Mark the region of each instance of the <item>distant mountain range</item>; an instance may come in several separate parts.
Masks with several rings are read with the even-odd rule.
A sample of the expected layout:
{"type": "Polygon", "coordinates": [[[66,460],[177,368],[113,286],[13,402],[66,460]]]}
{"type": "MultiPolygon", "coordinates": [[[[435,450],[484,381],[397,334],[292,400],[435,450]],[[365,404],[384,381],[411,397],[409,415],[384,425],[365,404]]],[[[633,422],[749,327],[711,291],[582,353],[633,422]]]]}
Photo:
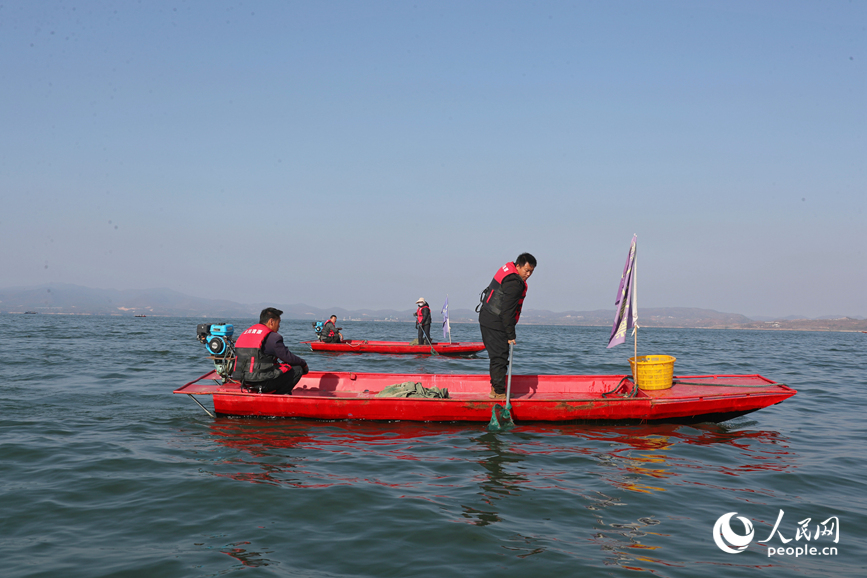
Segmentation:
{"type": "MultiPolygon", "coordinates": [[[[415,309],[399,310],[348,310],[340,308],[323,309],[301,304],[242,304],[227,300],[210,299],[190,296],[168,289],[120,290],[95,289],[71,284],[54,283],[46,285],[0,289],[0,313],[24,313],[132,316],[136,315],[217,318],[256,318],[263,307],[274,306],[284,311],[284,318],[321,320],[334,313],[342,320],[413,321],[415,309]]],[[[743,315],[696,308],[641,308],[640,324],[645,327],[720,328],[855,331],[867,331],[867,321],[862,317],[844,317],[816,319],[772,318],[751,319],[743,315]]],[[[552,312],[547,310],[525,309],[520,322],[530,324],[592,326],[610,326],[613,322],[614,310],[552,312]]],[[[477,313],[468,309],[454,309],[449,311],[451,323],[477,322],[477,313]]]]}

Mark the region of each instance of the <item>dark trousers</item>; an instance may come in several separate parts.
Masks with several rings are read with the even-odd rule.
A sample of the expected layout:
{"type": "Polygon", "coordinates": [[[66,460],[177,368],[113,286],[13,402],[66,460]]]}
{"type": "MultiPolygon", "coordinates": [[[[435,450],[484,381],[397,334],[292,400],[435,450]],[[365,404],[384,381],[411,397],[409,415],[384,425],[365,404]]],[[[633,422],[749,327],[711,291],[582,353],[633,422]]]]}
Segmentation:
{"type": "Polygon", "coordinates": [[[428,338],[430,335],[430,324],[422,326],[420,325],[418,328],[418,343],[421,345],[428,344],[432,344],[428,338]]]}
{"type": "Polygon", "coordinates": [[[503,395],[506,391],[506,378],[508,369],[509,357],[509,348],[507,332],[484,326],[480,326],[484,345],[490,359],[490,372],[491,384],[495,392],[503,395]]]}
{"type": "Polygon", "coordinates": [[[289,371],[274,379],[268,381],[256,383],[247,383],[248,387],[255,392],[266,393],[271,393],[281,395],[291,395],[292,390],[302,377],[302,366],[292,366],[289,371]]]}

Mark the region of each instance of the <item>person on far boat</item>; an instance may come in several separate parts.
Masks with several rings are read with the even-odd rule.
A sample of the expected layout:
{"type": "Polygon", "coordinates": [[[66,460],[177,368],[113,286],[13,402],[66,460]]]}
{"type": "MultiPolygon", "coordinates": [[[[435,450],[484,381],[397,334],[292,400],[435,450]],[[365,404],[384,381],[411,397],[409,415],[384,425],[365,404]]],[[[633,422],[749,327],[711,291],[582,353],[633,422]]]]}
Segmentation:
{"type": "Polygon", "coordinates": [[[284,345],[283,338],[278,332],[283,311],[271,307],[261,310],[258,324],[252,326],[240,334],[235,344],[236,354],[236,361],[232,379],[241,383],[243,387],[258,393],[269,393],[291,395],[292,390],[299,381],[309,370],[308,364],[304,359],[293,354],[284,345]]]}
{"type": "Polygon", "coordinates": [[[491,398],[496,399],[505,398],[507,369],[509,361],[509,344],[516,343],[516,326],[521,314],[523,302],[527,292],[527,280],[532,274],[536,266],[536,260],[530,253],[521,253],[515,262],[508,262],[498,270],[488,287],[482,292],[480,304],[476,309],[479,314],[479,321],[483,342],[490,358],[491,398]]]}
{"type": "Polygon", "coordinates": [[[422,296],[416,303],[418,308],[416,314],[416,327],[418,330],[418,345],[431,345],[430,339],[431,315],[429,305],[422,296]]]}
{"type": "Polygon", "coordinates": [[[338,332],[343,328],[336,327],[337,317],[336,315],[332,315],[323,325],[320,335],[320,340],[325,343],[341,343],[343,339],[342,333],[338,332]]]}

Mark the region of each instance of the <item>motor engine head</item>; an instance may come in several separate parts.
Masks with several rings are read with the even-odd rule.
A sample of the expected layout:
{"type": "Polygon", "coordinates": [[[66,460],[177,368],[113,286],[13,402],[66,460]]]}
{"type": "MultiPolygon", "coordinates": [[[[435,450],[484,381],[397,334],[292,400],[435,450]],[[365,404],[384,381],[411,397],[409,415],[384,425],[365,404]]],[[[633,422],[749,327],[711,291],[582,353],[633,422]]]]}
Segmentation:
{"type": "Polygon", "coordinates": [[[228,351],[229,345],[224,337],[220,336],[211,336],[208,340],[206,346],[210,354],[217,357],[224,356],[228,351]]]}
{"type": "Polygon", "coordinates": [[[322,331],[323,327],[323,322],[319,321],[315,322],[311,322],[314,330],[317,335],[320,335],[322,331]]]}
{"type": "Polygon", "coordinates": [[[223,383],[228,382],[232,372],[235,360],[235,351],[232,337],[234,329],[232,324],[220,323],[222,324],[197,324],[197,338],[206,348],[214,364],[215,371],[223,379],[223,383]]]}
{"type": "Polygon", "coordinates": [[[209,354],[216,357],[224,357],[233,355],[233,343],[231,338],[233,334],[233,324],[201,324],[197,325],[197,337],[199,341],[205,345],[209,354]]]}

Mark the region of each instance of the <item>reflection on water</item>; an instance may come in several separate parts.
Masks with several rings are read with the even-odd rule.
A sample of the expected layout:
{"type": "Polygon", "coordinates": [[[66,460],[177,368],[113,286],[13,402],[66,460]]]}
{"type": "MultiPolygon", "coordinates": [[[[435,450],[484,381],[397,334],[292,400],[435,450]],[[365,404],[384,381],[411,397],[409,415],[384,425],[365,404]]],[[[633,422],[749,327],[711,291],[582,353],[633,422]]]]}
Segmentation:
{"type": "MultiPolygon", "coordinates": [[[[589,442],[598,442],[610,446],[603,452],[592,454],[610,484],[620,489],[637,492],[667,491],[658,482],[668,478],[681,477],[695,470],[714,470],[722,474],[736,477],[755,472],[783,472],[796,465],[797,457],[792,451],[786,438],[775,431],[730,431],[716,424],[701,424],[696,426],[658,425],[626,428],[613,426],[570,432],[582,440],[582,444],[565,446],[558,443],[549,443],[543,438],[513,451],[529,454],[581,453],[586,454],[597,445],[589,442]],[[733,466],[706,462],[698,452],[682,452],[684,447],[697,449],[702,446],[728,446],[735,448],[743,462],[733,466]],[[672,456],[672,449],[681,454],[672,456]]],[[[680,479],[679,483],[704,483],[680,479]]],[[[533,431],[525,426],[521,431],[533,431]]]]}
{"type": "Polygon", "coordinates": [[[588,496],[588,503],[585,507],[590,510],[598,510],[606,508],[610,506],[623,506],[627,504],[621,501],[616,498],[606,495],[598,491],[594,496],[588,496]]]}
{"type": "MultiPolygon", "coordinates": [[[[664,529],[674,523],[672,516],[660,517],[642,506],[637,496],[679,491],[686,487],[712,488],[716,492],[757,492],[740,487],[738,477],[757,472],[783,472],[796,466],[797,460],[786,437],[774,431],[728,429],[717,424],[632,426],[627,427],[521,426],[505,434],[459,424],[332,422],[219,418],[208,424],[210,460],[205,460],[212,475],[250,483],[279,485],[301,491],[337,487],[381,486],[400,490],[396,497],[426,500],[447,513],[451,521],[486,527],[514,524],[528,501],[553,492],[572,497],[565,504],[593,513],[576,531],[573,548],[582,542],[596,544],[604,555],[604,563],[634,569],[681,565],[662,554],[673,533],[664,529]],[[707,448],[726,452],[727,459],[706,460],[707,448]],[[628,508],[646,512],[630,521],[620,517],[628,508]],[[730,479],[732,484],[720,485],[720,479],[730,479]]],[[[540,554],[552,548],[551,540],[513,531],[501,546],[519,559],[540,554]]],[[[239,542],[221,550],[247,565],[268,564],[261,550],[252,551],[239,542]]]]}
{"type": "Polygon", "coordinates": [[[238,561],[240,564],[234,564],[234,568],[253,568],[269,566],[273,563],[265,556],[273,554],[272,550],[264,548],[253,550],[249,547],[253,544],[249,541],[241,541],[224,543],[226,535],[213,535],[208,537],[208,539],[224,545],[218,546],[210,546],[203,542],[193,544],[197,547],[201,547],[205,550],[210,550],[217,551],[230,557],[238,561]]]}
{"type": "MultiPolygon", "coordinates": [[[[606,556],[604,564],[609,565],[620,565],[632,570],[643,570],[642,566],[636,566],[636,562],[658,562],[658,560],[649,557],[650,552],[660,547],[643,544],[639,539],[651,533],[643,529],[661,524],[659,520],[643,516],[633,523],[612,523],[606,528],[600,517],[596,522],[605,529],[593,534],[592,538],[606,556]],[[627,549],[634,550],[642,550],[640,554],[628,552],[627,549]]],[[[656,532],[651,532],[656,536],[669,536],[656,532]]]]}
{"type": "MultiPolygon", "coordinates": [[[[796,466],[797,459],[784,435],[771,431],[730,431],[713,424],[703,426],[660,426],[586,429],[561,427],[521,426],[511,434],[500,434],[453,424],[324,422],[285,420],[242,420],[221,417],[208,425],[211,439],[224,448],[235,450],[230,454],[221,453],[217,462],[241,468],[231,476],[249,482],[287,483],[286,474],[291,472],[297,479],[293,483],[305,488],[314,480],[300,481],[308,476],[317,478],[315,485],[328,484],[328,479],[304,466],[323,460],[333,460],[338,456],[414,461],[466,461],[480,464],[485,472],[478,482],[486,501],[492,502],[520,492],[521,487],[534,484],[527,475],[518,471],[518,465],[528,457],[573,454],[592,458],[598,466],[598,472],[615,488],[636,492],[667,491],[659,482],[709,468],[732,477],[763,471],[783,472],[796,466]],[[684,451],[702,446],[729,446],[736,449],[741,462],[736,464],[705,464],[699,452],[684,451]],[[426,456],[420,450],[452,448],[448,455],[426,456]],[[563,444],[564,435],[573,438],[571,443],[563,444]]],[[[346,482],[338,477],[332,483],[346,482]]],[[[694,483],[681,479],[678,483],[694,483]]]]}
{"type": "Polygon", "coordinates": [[[478,462],[486,471],[479,481],[481,500],[486,506],[485,510],[468,505],[462,505],[464,512],[464,517],[477,525],[482,526],[501,521],[494,507],[496,501],[519,493],[520,485],[528,481],[524,475],[515,471],[515,466],[522,461],[521,454],[510,451],[509,444],[503,443],[503,438],[493,433],[485,433],[472,439],[479,447],[473,448],[477,453],[480,449],[484,456],[478,462]]]}
{"type": "Polygon", "coordinates": [[[226,546],[220,551],[229,556],[238,560],[244,567],[253,567],[268,566],[270,561],[263,556],[269,554],[272,552],[266,551],[261,552],[248,550],[247,548],[241,547],[250,545],[250,542],[238,542],[226,546]]]}

